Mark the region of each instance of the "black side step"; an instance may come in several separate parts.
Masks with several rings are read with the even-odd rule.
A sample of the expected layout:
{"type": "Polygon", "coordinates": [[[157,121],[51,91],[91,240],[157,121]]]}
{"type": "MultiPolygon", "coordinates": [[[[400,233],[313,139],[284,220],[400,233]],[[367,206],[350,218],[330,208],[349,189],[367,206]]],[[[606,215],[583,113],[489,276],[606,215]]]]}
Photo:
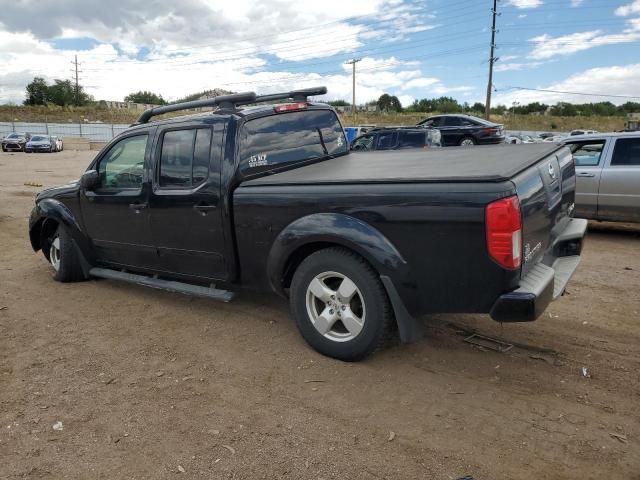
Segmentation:
{"type": "Polygon", "coordinates": [[[234,293],[229,291],[218,289],[211,287],[206,287],[175,281],[170,281],[142,275],[135,274],[109,269],[95,267],[90,269],[89,274],[95,277],[123,281],[163,290],[209,298],[226,302],[232,301],[234,293]]]}

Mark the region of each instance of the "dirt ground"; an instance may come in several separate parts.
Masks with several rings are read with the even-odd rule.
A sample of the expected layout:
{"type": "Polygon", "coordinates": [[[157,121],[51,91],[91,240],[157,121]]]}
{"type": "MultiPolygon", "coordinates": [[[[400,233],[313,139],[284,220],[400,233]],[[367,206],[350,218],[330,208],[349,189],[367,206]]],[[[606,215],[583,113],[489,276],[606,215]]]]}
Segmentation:
{"type": "Polygon", "coordinates": [[[230,305],[103,280],[72,284],[55,283],[44,257],[32,251],[27,238],[27,219],[38,187],[24,185],[30,182],[50,187],[78,177],[95,152],[65,152],[56,154],[0,154],[0,478],[149,479],[175,478],[238,479],[455,479],[468,475],[477,480],[514,479],[640,479],[640,227],[592,225],[580,267],[565,296],[554,303],[541,319],[530,324],[500,325],[483,316],[446,315],[425,318],[426,338],[418,344],[394,346],[358,364],[347,364],[318,355],[303,342],[290,318],[286,304],[277,298],[242,292],[230,305]],[[462,341],[468,330],[505,338],[516,345],[508,354],[480,350],[462,341]]]}

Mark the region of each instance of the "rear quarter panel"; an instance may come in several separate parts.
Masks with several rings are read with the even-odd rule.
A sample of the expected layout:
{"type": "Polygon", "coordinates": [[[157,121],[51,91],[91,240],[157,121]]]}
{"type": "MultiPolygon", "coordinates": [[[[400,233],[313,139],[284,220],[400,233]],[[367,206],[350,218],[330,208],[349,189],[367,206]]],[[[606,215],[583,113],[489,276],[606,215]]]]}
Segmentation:
{"type": "Polygon", "coordinates": [[[287,226],[298,219],[318,213],[337,213],[358,219],[376,229],[400,252],[408,267],[407,271],[381,265],[379,273],[390,276],[411,314],[443,312],[488,312],[498,295],[516,287],[520,272],[509,272],[502,269],[487,256],[484,221],[486,204],[498,198],[511,195],[515,192],[512,182],[490,184],[452,184],[434,183],[322,185],[288,186],[283,185],[240,187],[233,194],[233,212],[242,284],[250,288],[268,289],[267,262],[274,241],[287,226]]]}

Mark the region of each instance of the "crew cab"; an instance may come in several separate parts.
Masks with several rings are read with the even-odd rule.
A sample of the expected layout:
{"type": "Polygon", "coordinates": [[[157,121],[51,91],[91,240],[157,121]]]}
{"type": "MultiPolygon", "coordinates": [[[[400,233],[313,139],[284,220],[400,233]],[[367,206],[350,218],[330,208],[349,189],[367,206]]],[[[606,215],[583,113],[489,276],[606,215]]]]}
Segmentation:
{"type": "Polygon", "coordinates": [[[584,218],[605,221],[640,222],[640,132],[631,132],[627,133],[606,133],[586,134],[565,138],[562,142],[571,149],[576,165],[577,186],[576,191],[576,214],[584,218]]]}
{"type": "Polygon", "coordinates": [[[419,338],[421,327],[416,318],[424,314],[453,312],[486,313],[499,322],[522,322],[536,320],[552,300],[562,294],[579,261],[587,221],[572,218],[575,188],[574,164],[568,148],[556,145],[538,145],[351,153],[338,117],[329,105],[308,101],[308,96],[325,94],[325,87],[257,97],[251,92],[159,107],[144,112],[136,124],[112,140],[93,160],[79,181],[40,192],[30,218],[29,233],[33,250],[42,250],[59,282],[78,281],[94,277],[125,281],[228,301],[241,289],[270,290],[289,298],[291,313],[304,339],[322,354],[349,361],[361,359],[381,347],[396,328],[404,342],[419,338]],[[156,115],[201,106],[216,106],[212,112],[152,121],[156,115]]]}

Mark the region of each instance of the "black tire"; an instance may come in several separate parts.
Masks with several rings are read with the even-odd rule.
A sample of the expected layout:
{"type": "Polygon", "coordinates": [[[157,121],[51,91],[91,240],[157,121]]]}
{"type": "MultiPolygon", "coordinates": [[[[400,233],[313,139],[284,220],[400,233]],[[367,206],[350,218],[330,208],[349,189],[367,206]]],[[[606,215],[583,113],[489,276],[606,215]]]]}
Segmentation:
{"type": "Polygon", "coordinates": [[[461,139],[458,145],[462,147],[464,143],[469,141],[472,143],[469,146],[475,145],[476,143],[473,137],[467,136],[461,139]]]}
{"type": "Polygon", "coordinates": [[[81,265],[80,257],[73,242],[69,233],[65,228],[59,226],[50,237],[46,239],[43,245],[43,252],[45,256],[53,266],[54,272],[53,278],[57,281],[62,282],[74,282],[84,280],[85,278],[81,265]],[[55,244],[59,247],[58,257],[59,261],[57,268],[52,259],[53,252],[52,248],[55,244]],[[58,243],[56,244],[56,239],[58,239],[58,243]]]}
{"type": "Polygon", "coordinates": [[[7,152],[7,149],[3,146],[2,145],[2,150],[3,152],[7,152]]]}
{"type": "MultiPolygon", "coordinates": [[[[342,248],[328,248],[314,253],[301,262],[293,277],[290,290],[290,309],[300,332],[307,343],[320,353],[330,357],[346,361],[356,361],[364,358],[384,346],[393,331],[394,319],[392,309],[386,292],[376,272],[361,256],[342,248]],[[308,289],[315,277],[327,272],[335,272],[346,277],[354,283],[359,292],[353,297],[364,306],[361,331],[351,339],[344,341],[337,341],[329,338],[316,329],[307,307],[309,296],[308,289]]],[[[342,326],[340,318],[334,325],[338,327],[342,326]]]]}

